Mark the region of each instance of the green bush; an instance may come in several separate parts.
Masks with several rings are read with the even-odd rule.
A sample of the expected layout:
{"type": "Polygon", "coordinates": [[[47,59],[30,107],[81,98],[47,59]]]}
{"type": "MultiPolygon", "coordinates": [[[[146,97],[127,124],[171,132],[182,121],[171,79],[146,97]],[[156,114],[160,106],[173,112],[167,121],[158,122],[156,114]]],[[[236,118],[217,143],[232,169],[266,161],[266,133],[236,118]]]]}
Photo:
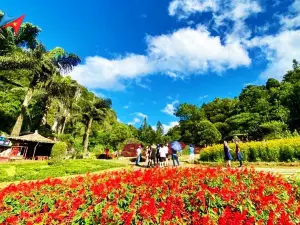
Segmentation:
{"type": "Polygon", "coordinates": [[[109,169],[111,168],[124,167],[125,165],[121,163],[111,162],[104,160],[98,160],[83,159],[79,160],[57,160],[43,161],[25,162],[27,163],[19,162],[15,162],[2,164],[0,170],[0,182],[10,182],[24,180],[35,180],[44,179],[50,177],[60,177],[77,174],[83,174],[89,172],[94,172],[109,169]],[[8,171],[13,167],[17,168],[14,174],[8,174],[8,171]]]}
{"type": "Polygon", "coordinates": [[[59,142],[55,143],[52,149],[51,154],[51,159],[56,160],[63,159],[65,157],[67,149],[68,148],[67,143],[63,142],[59,142]]]}

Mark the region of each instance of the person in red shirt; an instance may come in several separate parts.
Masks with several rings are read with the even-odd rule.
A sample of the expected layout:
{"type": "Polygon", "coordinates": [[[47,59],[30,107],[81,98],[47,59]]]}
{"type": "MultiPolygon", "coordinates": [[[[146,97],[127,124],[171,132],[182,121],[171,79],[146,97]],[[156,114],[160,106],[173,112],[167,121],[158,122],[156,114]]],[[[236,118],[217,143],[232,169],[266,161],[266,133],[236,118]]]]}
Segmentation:
{"type": "Polygon", "coordinates": [[[105,149],[106,159],[108,159],[109,149],[107,148],[105,149]]]}

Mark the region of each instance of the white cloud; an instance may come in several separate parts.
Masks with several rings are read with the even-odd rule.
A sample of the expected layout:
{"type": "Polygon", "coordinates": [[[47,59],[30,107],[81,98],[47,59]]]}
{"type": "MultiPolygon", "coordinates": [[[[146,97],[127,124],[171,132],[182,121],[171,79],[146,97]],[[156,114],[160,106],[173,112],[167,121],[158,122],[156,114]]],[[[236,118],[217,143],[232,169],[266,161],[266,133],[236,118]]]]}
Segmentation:
{"type": "Polygon", "coordinates": [[[204,99],[208,97],[208,95],[203,95],[205,96],[200,96],[199,99],[204,99]]]}
{"type": "Polygon", "coordinates": [[[197,12],[201,12],[216,11],[218,8],[218,0],[174,0],[170,3],[169,8],[169,15],[172,16],[176,16],[180,19],[187,18],[191,15],[197,12]]]}
{"type": "Polygon", "coordinates": [[[247,52],[240,43],[236,42],[222,44],[219,36],[212,36],[206,28],[202,26],[198,26],[196,29],[190,28],[183,28],[178,30],[171,34],[156,36],[147,38],[148,41],[149,55],[152,61],[156,62],[157,71],[166,71],[187,75],[191,73],[200,74],[205,72],[210,69],[214,71],[219,72],[229,68],[236,68],[239,66],[248,66],[251,62],[247,52]]]}
{"type": "Polygon", "coordinates": [[[199,26],[196,28],[183,28],[168,34],[157,36],[147,36],[146,40],[148,46],[147,55],[139,55],[131,54],[123,58],[109,59],[97,56],[86,58],[85,64],[77,66],[71,73],[72,78],[76,80],[81,84],[89,88],[96,88],[114,90],[123,90],[127,80],[135,79],[139,85],[147,89],[147,85],[141,83],[140,80],[143,76],[155,73],[166,74],[174,78],[187,76],[191,74],[201,74],[210,70],[217,72],[223,71],[227,69],[233,69],[242,66],[248,66],[251,62],[248,53],[240,43],[232,41],[227,43],[222,43],[220,36],[212,36],[210,32],[204,27],[199,26]]]}
{"type": "Polygon", "coordinates": [[[128,123],[128,125],[136,125],[136,124],[141,122],[142,121],[138,118],[134,118],[133,121],[128,123]]]}
{"type": "Polygon", "coordinates": [[[129,79],[133,79],[150,73],[154,70],[151,67],[151,63],[148,62],[148,58],[146,56],[140,55],[131,54],[127,56],[122,58],[118,58],[110,60],[99,56],[89,57],[86,58],[85,64],[75,67],[71,74],[72,78],[76,80],[81,84],[90,88],[97,88],[115,90],[123,90],[125,87],[123,81],[129,79]]]}
{"type": "Polygon", "coordinates": [[[259,4],[257,0],[203,0],[173,0],[169,6],[169,14],[172,16],[176,16],[180,19],[187,19],[192,15],[197,13],[212,12],[212,19],[209,24],[211,28],[218,32],[221,30],[220,27],[224,29],[223,33],[225,33],[226,39],[228,43],[233,42],[241,42],[251,36],[251,30],[247,26],[245,22],[247,18],[260,12],[262,12],[262,9],[259,4]],[[228,21],[232,21],[233,25],[229,25],[228,21]]]}
{"type": "Polygon", "coordinates": [[[291,6],[290,7],[290,11],[292,12],[299,13],[300,11],[300,0],[295,0],[291,6]]]}
{"type": "Polygon", "coordinates": [[[123,109],[128,109],[130,107],[127,105],[123,107],[125,108],[123,109]]]}
{"type": "Polygon", "coordinates": [[[281,20],[281,22],[284,26],[285,27],[289,29],[290,28],[296,28],[300,27],[300,15],[298,15],[294,17],[283,17],[281,20]]]}
{"type": "Polygon", "coordinates": [[[178,121],[172,121],[174,122],[170,122],[169,124],[163,124],[164,131],[164,135],[165,134],[173,127],[180,124],[179,123],[178,121]]]}
{"type": "Polygon", "coordinates": [[[289,70],[292,69],[292,59],[300,59],[300,30],[293,30],[295,31],[289,30],[291,31],[284,31],[274,36],[257,37],[248,42],[249,47],[258,47],[262,50],[266,57],[266,59],[269,62],[265,71],[260,75],[261,79],[266,79],[271,77],[281,79],[284,74],[289,70]]]}
{"type": "Polygon", "coordinates": [[[288,29],[299,28],[300,26],[300,0],[295,0],[291,6],[290,5],[288,14],[280,17],[280,22],[283,27],[281,28],[284,29],[288,29]]]}
{"type": "Polygon", "coordinates": [[[174,106],[180,102],[176,100],[177,101],[173,101],[172,103],[166,105],[166,107],[161,111],[169,115],[174,116],[175,109],[177,108],[174,106]]]}
{"type": "Polygon", "coordinates": [[[148,116],[147,115],[140,112],[135,112],[137,113],[133,113],[137,116],[143,118],[147,118],[148,116]]]}

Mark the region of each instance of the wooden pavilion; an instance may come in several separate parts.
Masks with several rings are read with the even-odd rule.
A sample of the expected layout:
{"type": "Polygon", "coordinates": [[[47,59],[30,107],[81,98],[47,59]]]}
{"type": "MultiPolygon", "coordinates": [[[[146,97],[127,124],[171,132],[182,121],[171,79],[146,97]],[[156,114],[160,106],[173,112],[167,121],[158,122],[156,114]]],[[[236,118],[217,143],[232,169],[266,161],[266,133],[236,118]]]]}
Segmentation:
{"type": "Polygon", "coordinates": [[[55,141],[44,137],[41,135],[36,131],[34,132],[36,133],[14,137],[12,136],[7,138],[13,143],[12,149],[14,149],[18,148],[20,155],[22,155],[24,159],[32,159],[37,160],[42,159],[47,159],[50,157],[52,148],[55,143],[55,141]]]}

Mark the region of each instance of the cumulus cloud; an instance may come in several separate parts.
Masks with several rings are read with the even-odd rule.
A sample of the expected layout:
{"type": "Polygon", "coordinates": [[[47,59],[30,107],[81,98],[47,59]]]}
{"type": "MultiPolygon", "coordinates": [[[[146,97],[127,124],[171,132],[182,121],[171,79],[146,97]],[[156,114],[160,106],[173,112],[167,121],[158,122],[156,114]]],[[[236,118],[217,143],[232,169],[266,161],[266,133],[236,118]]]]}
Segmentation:
{"type": "MultiPolygon", "coordinates": [[[[192,14],[210,12],[212,22],[206,26],[200,24],[194,28],[190,27],[181,28],[172,32],[155,36],[146,36],[146,47],[144,55],[130,54],[110,59],[99,56],[87,57],[84,63],[74,69],[70,76],[81,84],[91,89],[124,90],[129,80],[135,80],[136,84],[144,88],[149,88],[143,80],[145,76],[153,74],[163,74],[173,78],[179,78],[183,79],[187,76],[202,74],[211,71],[219,73],[227,70],[250,65],[252,61],[249,56],[248,51],[255,47],[259,47],[265,55],[269,63],[261,78],[265,79],[269,77],[280,77],[290,68],[293,58],[300,59],[299,54],[295,51],[299,45],[297,41],[299,34],[296,28],[300,28],[300,0],[295,0],[289,9],[287,14],[279,17],[282,28],[278,34],[271,36],[264,36],[264,32],[270,27],[267,22],[264,27],[249,28],[246,19],[263,11],[258,0],[171,0],[168,10],[169,15],[189,22],[193,19],[192,14]],[[251,39],[254,32],[261,36],[251,39]],[[216,32],[212,33],[213,28],[216,32]]],[[[172,111],[172,103],[163,110],[168,114],[172,111]]]]}
{"type": "Polygon", "coordinates": [[[195,28],[188,27],[177,30],[170,34],[166,34],[157,36],[147,36],[146,40],[148,46],[147,55],[139,55],[131,54],[122,58],[113,59],[112,60],[97,56],[87,58],[84,64],[77,66],[71,74],[72,78],[76,80],[81,84],[90,88],[95,88],[113,90],[124,90],[126,80],[132,79],[136,79],[139,86],[148,87],[141,83],[140,78],[153,73],[162,73],[172,77],[183,77],[192,74],[201,74],[209,70],[217,72],[221,72],[227,69],[233,69],[242,66],[246,66],[250,65],[251,61],[245,48],[238,42],[222,43],[220,36],[213,36],[205,27],[199,26],[195,28]]]}
{"type": "Polygon", "coordinates": [[[176,108],[176,104],[177,104],[180,102],[176,100],[177,101],[173,101],[173,102],[166,105],[166,107],[161,111],[169,115],[174,116],[174,115],[176,108]]]}
{"type": "Polygon", "coordinates": [[[182,28],[171,34],[156,36],[152,37],[148,37],[149,57],[156,62],[157,71],[169,71],[182,74],[199,73],[203,73],[210,69],[219,72],[229,68],[236,68],[239,66],[248,66],[251,62],[247,52],[239,42],[231,43],[226,43],[222,44],[219,36],[212,36],[210,32],[203,26],[199,26],[195,29],[191,28],[182,28]]]}
{"type": "Polygon", "coordinates": [[[269,62],[265,71],[260,75],[261,79],[266,79],[271,77],[281,79],[284,74],[290,69],[292,68],[292,59],[300,59],[300,52],[297,50],[300,49],[300,30],[287,30],[280,33],[274,36],[268,35],[270,36],[258,37],[254,38],[248,43],[249,47],[259,47],[263,52],[266,56],[266,58],[269,62]]]}
{"type": "Polygon", "coordinates": [[[84,64],[75,67],[71,74],[72,78],[76,80],[81,84],[90,88],[97,88],[115,90],[123,90],[125,87],[123,81],[130,79],[136,78],[150,73],[153,71],[147,57],[142,55],[131,54],[127,56],[110,60],[102,57],[97,56],[91,57],[87,57],[84,64]]]}
{"type": "Polygon", "coordinates": [[[289,8],[289,13],[286,15],[280,17],[280,22],[282,25],[283,26],[282,29],[288,29],[299,28],[300,26],[300,0],[295,0],[291,6],[289,8]]]}
{"type": "Polygon", "coordinates": [[[191,15],[197,12],[217,11],[218,9],[218,0],[173,0],[170,4],[168,9],[170,17],[171,16],[176,16],[181,19],[186,18],[187,18],[191,15]]]}

